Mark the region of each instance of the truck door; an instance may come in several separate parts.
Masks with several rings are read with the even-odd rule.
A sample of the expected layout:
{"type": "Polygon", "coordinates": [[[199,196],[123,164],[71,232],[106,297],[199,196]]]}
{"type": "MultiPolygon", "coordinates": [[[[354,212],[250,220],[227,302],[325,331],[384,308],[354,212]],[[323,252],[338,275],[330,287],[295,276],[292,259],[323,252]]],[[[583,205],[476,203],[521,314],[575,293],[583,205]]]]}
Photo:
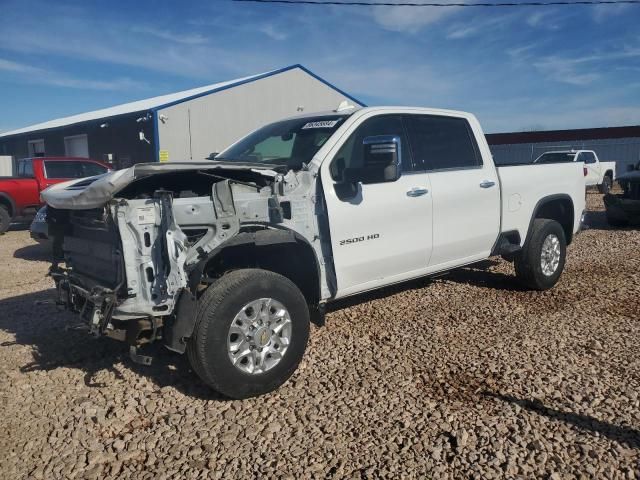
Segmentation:
{"type": "Polygon", "coordinates": [[[423,171],[417,171],[413,164],[401,115],[376,115],[366,119],[352,132],[347,134],[347,140],[335,149],[336,153],[322,165],[321,177],[328,213],[332,250],[337,279],[338,297],[374,288],[378,286],[419,276],[426,271],[431,252],[432,238],[432,202],[428,175],[423,171]],[[366,181],[350,182],[344,174],[352,169],[367,169],[364,159],[368,142],[382,137],[395,139],[400,167],[400,177],[394,181],[366,181]]]}
{"type": "Polygon", "coordinates": [[[428,115],[407,115],[406,120],[414,159],[429,175],[433,207],[433,250],[429,264],[429,271],[438,271],[488,257],[498,236],[500,227],[500,187],[496,169],[492,162],[484,162],[476,139],[476,135],[467,119],[463,117],[428,115]]]}
{"type": "Polygon", "coordinates": [[[32,159],[23,159],[18,162],[18,177],[25,180],[22,181],[20,190],[16,193],[17,197],[16,200],[24,209],[33,208],[40,205],[40,189],[36,174],[34,171],[34,163],[32,159]],[[27,180],[30,183],[26,183],[27,180]]]}
{"type": "Polygon", "coordinates": [[[584,151],[579,154],[577,161],[583,161],[587,169],[586,184],[588,186],[596,185],[600,183],[600,164],[597,160],[595,155],[591,152],[584,151]]]}

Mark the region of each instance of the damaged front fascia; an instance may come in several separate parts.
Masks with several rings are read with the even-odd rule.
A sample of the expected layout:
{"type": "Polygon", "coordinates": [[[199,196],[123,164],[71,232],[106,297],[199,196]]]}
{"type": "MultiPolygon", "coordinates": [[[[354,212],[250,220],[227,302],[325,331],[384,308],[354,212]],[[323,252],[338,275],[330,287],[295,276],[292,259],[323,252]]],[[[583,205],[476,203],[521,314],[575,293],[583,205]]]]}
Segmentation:
{"type": "MultiPolygon", "coordinates": [[[[123,320],[144,317],[170,315],[174,310],[181,293],[187,285],[189,276],[196,266],[217,253],[227,241],[238,235],[242,229],[255,230],[265,229],[290,230],[312,247],[316,256],[321,288],[320,298],[328,298],[331,294],[319,231],[317,216],[323,214],[322,207],[315,202],[316,177],[311,171],[290,171],[285,175],[252,169],[253,172],[263,174],[269,181],[265,187],[249,185],[229,179],[213,183],[211,196],[201,197],[173,198],[171,192],[157,190],[152,198],[132,199],[114,198],[109,200],[108,207],[119,232],[125,264],[127,295],[114,309],[113,318],[123,320]],[[188,232],[194,229],[207,231],[193,244],[187,244],[188,232]],[[287,203],[287,216],[281,206],[287,203]]],[[[100,196],[106,194],[105,182],[99,179],[84,190],[93,189],[92,202],[84,195],[85,206],[80,207],[75,199],[75,208],[90,208],[100,196]]],[[[125,174],[116,178],[114,183],[121,189],[128,184],[122,179],[132,177],[125,174]]],[[[62,203],[45,198],[52,206],[67,207],[71,197],[67,197],[62,203]]],[[[228,178],[233,173],[230,169],[222,173],[228,178]]]]}

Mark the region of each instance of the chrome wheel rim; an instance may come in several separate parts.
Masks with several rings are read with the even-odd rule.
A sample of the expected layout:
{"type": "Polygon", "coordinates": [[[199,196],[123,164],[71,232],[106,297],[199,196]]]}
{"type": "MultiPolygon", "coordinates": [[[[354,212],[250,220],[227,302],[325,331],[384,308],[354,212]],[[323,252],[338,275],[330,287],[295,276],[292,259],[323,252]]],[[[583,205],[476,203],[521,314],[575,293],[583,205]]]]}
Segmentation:
{"type": "Polygon", "coordinates": [[[545,239],[542,246],[541,257],[540,261],[541,265],[542,273],[547,276],[551,276],[557,271],[560,261],[561,253],[560,242],[558,238],[555,234],[549,234],[545,239]]]}
{"type": "Polygon", "coordinates": [[[245,373],[256,375],[266,372],[278,365],[288,350],[291,339],[292,324],[290,314],[283,304],[272,298],[261,298],[246,304],[236,315],[231,323],[227,337],[228,356],[234,366],[245,373]]]}

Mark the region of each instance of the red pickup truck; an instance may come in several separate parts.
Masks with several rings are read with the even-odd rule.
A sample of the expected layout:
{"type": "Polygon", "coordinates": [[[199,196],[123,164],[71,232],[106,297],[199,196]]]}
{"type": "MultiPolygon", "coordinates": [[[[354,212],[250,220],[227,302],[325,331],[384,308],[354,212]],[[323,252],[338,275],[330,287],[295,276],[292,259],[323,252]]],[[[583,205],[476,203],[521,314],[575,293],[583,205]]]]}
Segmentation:
{"type": "Polygon", "coordinates": [[[40,198],[40,192],[51,185],[72,179],[88,177],[102,174],[109,171],[109,166],[101,162],[85,158],[65,157],[42,157],[22,159],[18,161],[17,177],[0,177],[0,234],[7,231],[12,221],[19,218],[27,220],[34,216],[37,211],[43,204],[40,198]]]}

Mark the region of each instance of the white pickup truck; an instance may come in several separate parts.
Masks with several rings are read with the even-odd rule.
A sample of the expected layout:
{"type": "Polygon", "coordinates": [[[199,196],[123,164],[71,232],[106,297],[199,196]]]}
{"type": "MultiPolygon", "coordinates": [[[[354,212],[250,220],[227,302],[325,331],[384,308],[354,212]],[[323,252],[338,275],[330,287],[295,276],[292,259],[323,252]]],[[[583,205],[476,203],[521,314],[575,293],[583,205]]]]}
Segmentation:
{"type": "Polygon", "coordinates": [[[564,269],[566,249],[580,229],[585,203],[585,187],[581,163],[496,167],[478,120],[469,113],[434,109],[377,107],[337,111],[291,118],[267,125],[246,136],[209,162],[139,165],[97,177],[58,185],[43,192],[48,208],[49,231],[54,240],[54,261],[50,271],[56,283],[60,303],[79,313],[91,332],[129,342],[133,360],[147,364],[151,359],[136,351],[140,345],[161,339],[170,350],[188,354],[191,365],[204,382],[229,397],[242,398],[273,391],[290,377],[301,360],[307,344],[310,319],[322,323],[325,306],[333,300],[499,256],[515,262],[516,275],[524,286],[542,291],[555,285],[564,269]]]}
{"type": "Polygon", "coordinates": [[[584,163],[584,173],[586,186],[597,186],[601,193],[609,193],[616,177],[616,162],[612,161],[604,162],[600,161],[596,153],[591,150],[566,150],[564,151],[554,151],[546,152],[535,159],[533,163],[550,163],[573,162],[579,162],[584,163]]]}

